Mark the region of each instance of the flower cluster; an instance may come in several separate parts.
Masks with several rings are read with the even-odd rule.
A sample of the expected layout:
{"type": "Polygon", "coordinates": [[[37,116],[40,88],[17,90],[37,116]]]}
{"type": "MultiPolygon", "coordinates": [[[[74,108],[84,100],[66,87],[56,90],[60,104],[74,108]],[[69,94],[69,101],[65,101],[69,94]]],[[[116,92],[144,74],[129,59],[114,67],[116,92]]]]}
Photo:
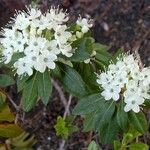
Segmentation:
{"type": "MultiPolygon", "coordinates": [[[[42,73],[47,69],[45,68],[51,69],[55,69],[55,62],[57,59],[59,54],[63,55],[66,57],[71,57],[76,49],[72,47],[72,42],[78,38],[72,31],[70,31],[67,23],[69,19],[68,14],[61,9],[53,7],[43,15],[40,10],[36,8],[27,8],[27,12],[23,11],[19,11],[16,15],[7,28],[4,28],[2,34],[3,38],[1,38],[0,42],[3,48],[2,53],[2,57],[3,57],[2,61],[7,65],[12,59],[14,54],[17,54],[22,57],[17,59],[13,66],[17,71],[17,75],[24,75],[26,74],[30,76],[33,74],[34,69],[42,73]]],[[[77,22],[79,26],[83,29],[84,33],[88,31],[91,26],[88,23],[88,19],[84,18],[80,18],[77,22]]]]}
{"type": "Polygon", "coordinates": [[[150,67],[146,67],[142,69],[139,67],[138,60],[135,59],[133,55],[126,55],[122,58],[118,58],[118,60],[116,64],[110,64],[107,71],[102,73],[98,76],[97,83],[101,85],[101,87],[105,90],[100,94],[106,99],[104,100],[108,100],[112,99],[115,101],[117,101],[122,98],[126,104],[123,111],[127,112],[131,110],[132,110],[136,113],[140,111],[140,105],[144,104],[145,99],[149,99],[150,97],[150,67]]]}

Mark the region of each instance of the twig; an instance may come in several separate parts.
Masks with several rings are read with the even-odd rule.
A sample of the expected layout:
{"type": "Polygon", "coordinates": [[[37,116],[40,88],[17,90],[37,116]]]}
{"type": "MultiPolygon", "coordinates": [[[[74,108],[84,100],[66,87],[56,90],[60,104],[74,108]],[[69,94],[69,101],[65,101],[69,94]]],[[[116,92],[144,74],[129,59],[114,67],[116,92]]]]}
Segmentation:
{"type": "Polygon", "coordinates": [[[58,92],[60,99],[63,104],[65,108],[65,111],[67,106],[67,101],[65,97],[64,93],[61,88],[56,81],[52,80],[52,84],[53,82],[54,87],[58,92]]]}
{"type": "Polygon", "coordinates": [[[66,142],[67,141],[63,140],[61,142],[58,150],[65,150],[64,147],[66,142]]]}
{"type": "Polygon", "coordinates": [[[19,111],[20,107],[16,105],[16,104],[8,94],[6,94],[6,95],[8,99],[16,110],[19,111]]]}
{"type": "MultiPolygon", "coordinates": [[[[63,117],[65,119],[68,113],[69,115],[70,113],[69,108],[70,108],[72,97],[72,95],[70,95],[69,98],[67,105],[65,109],[65,111],[63,117]]],[[[66,141],[66,140],[63,139],[60,143],[59,150],[66,150],[64,149],[66,141]]]]}
{"type": "Polygon", "coordinates": [[[66,118],[67,114],[69,115],[70,114],[70,110],[69,109],[71,104],[72,96],[71,94],[69,97],[69,99],[67,105],[65,109],[64,116],[63,115],[64,119],[66,118]]]}

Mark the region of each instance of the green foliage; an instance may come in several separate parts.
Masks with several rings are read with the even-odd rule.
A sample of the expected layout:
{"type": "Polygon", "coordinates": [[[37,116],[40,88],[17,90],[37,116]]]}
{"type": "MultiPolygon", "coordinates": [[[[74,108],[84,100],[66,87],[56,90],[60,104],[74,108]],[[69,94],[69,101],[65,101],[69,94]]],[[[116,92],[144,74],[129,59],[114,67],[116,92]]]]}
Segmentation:
{"type": "Polygon", "coordinates": [[[15,137],[22,133],[23,130],[17,125],[13,123],[13,122],[15,118],[15,117],[11,112],[8,105],[6,103],[6,98],[5,94],[1,91],[0,92],[0,105],[1,103],[0,108],[0,137],[3,137],[7,138],[11,137],[15,137]]]}
{"type": "Polygon", "coordinates": [[[15,137],[21,134],[23,131],[18,125],[12,124],[0,124],[0,136],[3,137],[8,138],[11,137],[9,138],[15,137]]]}
{"type": "Polygon", "coordinates": [[[104,144],[108,144],[112,143],[116,138],[117,140],[117,136],[119,128],[115,117],[114,117],[110,119],[109,123],[104,123],[100,125],[100,132],[99,130],[100,134],[100,141],[104,144]]]}
{"type": "Polygon", "coordinates": [[[66,125],[65,119],[60,116],[57,118],[57,122],[55,126],[54,127],[56,131],[56,135],[59,136],[61,136],[66,139],[67,137],[68,139],[69,134],[69,130],[66,125]]]}
{"type": "Polygon", "coordinates": [[[99,87],[96,81],[97,77],[95,73],[94,72],[96,71],[93,65],[91,64],[80,63],[76,63],[74,66],[74,67],[78,72],[81,76],[84,81],[88,87],[89,91],[89,95],[90,93],[94,93],[99,92],[99,87]]]}
{"type": "Polygon", "coordinates": [[[47,105],[50,99],[50,97],[52,93],[52,85],[50,73],[47,69],[44,73],[37,72],[36,71],[34,75],[29,78],[30,77],[25,77],[17,82],[18,90],[18,91],[22,91],[23,89],[23,93],[22,100],[23,110],[28,112],[29,111],[35,106],[38,99],[38,98],[42,98],[41,99],[45,105],[47,105]]]}
{"type": "Polygon", "coordinates": [[[100,108],[102,104],[103,102],[104,104],[104,100],[102,96],[98,93],[97,95],[97,93],[92,95],[91,95],[87,97],[85,97],[79,101],[79,102],[75,107],[73,111],[73,114],[78,115],[88,114],[100,108]]]}
{"type": "MultiPolygon", "coordinates": [[[[75,107],[73,111],[73,115],[82,115],[84,118],[84,127],[83,131],[86,132],[91,131],[98,132],[100,138],[100,142],[104,144],[112,144],[114,141],[114,150],[127,150],[125,149],[134,150],[139,149],[143,150],[147,150],[149,148],[146,144],[139,142],[135,142],[133,141],[141,135],[146,133],[148,129],[148,124],[144,113],[125,112],[124,107],[125,103],[121,100],[119,100],[115,103],[113,100],[107,101],[100,95],[101,90],[96,82],[96,72],[101,71],[107,68],[111,61],[116,62],[118,56],[124,52],[120,49],[113,55],[108,52],[110,47],[99,43],[95,43],[94,39],[89,36],[89,32],[80,38],[73,42],[72,46],[75,50],[75,51],[72,57],[68,58],[60,54],[57,60],[55,69],[49,71],[48,69],[43,73],[35,71],[31,77],[26,76],[17,79],[17,88],[18,92],[22,92],[22,102],[21,102],[23,110],[27,112],[31,110],[36,104],[40,98],[45,105],[49,103],[52,92],[52,78],[59,78],[61,82],[63,87],[70,93],[80,99],[78,103],[75,107]],[[118,135],[124,133],[122,141],[117,141],[118,135]],[[86,64],[83,62],[88,59],[90,59],[90,63],[86,64]]],[[[14,120],[15,116],[11,113],[10,109],[6,103],[6,97],[4,93],[0,91],[0,136],[6,138],[11,138],[10,142],[12,147],[17,150],[21,149],[24,150],[29,150],[35,142],[32,137],[28,139],[28,134],[24,133],[22,129],[18,125],[14,124],[14,120]]],[[[77,127],[73,125],[74,117],[71,116],[64,118],[63,119],[60,115],[57,119],[57,123],[54,127],[57,135],[63,137],[61,138],[67,139],[71,133],[77,131],[77,127]]],[[[9,86],[15,84],[14,80],[10,75],[0,74],[0,87],[4,87],[9,86]]],[[[7,67],[11,67],[14,62],[24,54],[20,53],[18,54],[14,54],[11,63],[9,63],[7,67]]],[[[88,150],[98,150],[98,146],[94,140],[89,145],[88,150]]],[[[52,33],[46,30],[42,32],[49,41],[52,37],[52,33]]],[[[80,27],[74,24],[69,30],[73,30],[74,33],[80,29],[80,27]]],[[[150,100],[146,100],[145,105],[148,109],[150,106],[150,100]]],[[[34,0],[34,5],[36,1],[38,0],[34,0]]],[[[2,145],[4,148],[6,147],[2,145]]]]}
{"type": "Polygon", "coordinates": [[[38,86],[37,84],[38,80],[37,75],[37,71],[30,80],[26,82],[26,83],[23,89],[23,93],[22,100],[23,110],[28,112],[29,111],[35,106],[37,100],[38,92],[38,86]]]}
{"type": "Polygon", "coordinates": [[[126,132],[128,130],[129,126],[128,117],[128,112],[127,114],[124,110],[124,103],[122,100],[118,106],[117,115],[117,122],[119,126],[122,130],[126,132]]]}
{"type": "Polygon", "coordinates": [[[73,43],[73,45],[76,49],[75,53],[74,54],[70,59],[71,61],[76,62],[82,62],[87,59],[91,57],[90,56],[93,50],[93,39],[90,37],[85,37],[81,39],[79,39],[73,43]]]}
{"type": "Polygon", "coordinates": [[[87,95],[88,95],[88,90],[86,85],[82,78],[78,72],[72,68],[66,65],[62,65],[64,66],[60,66],[60,69],[62,73],[61,79],[60,79],[65,89],[71,93],[73,95],[79,97],[83,97],[87,95]]]}
{"type": "Polygon", "coordinates": [[[78,115],[86,115],[84,125],[84,131],[87,131],[94,130],[99,132],[101,138],[101,142],[105,144],[107,143],[111,143],[116,137],[118,132],[118,125],[116,120],[116,116],[113,117],[115,110],[115,105],[113,101],[105,101],[102,96],[98,93],[99,94],[94,94],[87,97],[82,98],[76,106],[73,111],[73,114],[78,115]]]}
{"type": "Polygon", "coordinates": [[[30,136],[29,133],[26,133],[24,132],[18,136],[14,138],[8,140],[11,142],[12,147],[14,147],[13,150],[32,150],[33,145],[36,143],[36,139],[35,141],[34,136],[30,136]]]}
{"type": "Polygon", "coordinates": [[[24,86],[25,86],[27,81],[29,78],[29,76],[26,76],[22,78],[18,78],[17,83],[17,91],[19,92],[23,90],[24,86]]]}
{"type": "Polygon", "coordinates": [[[149,146],[148,145],[141,142],[136,143],[132,144],[129,146],[129,148],[131,150],[149,150],[149,146]]]}
{"type": "Polygon", "coordinates": [[[98,147],[98,146],[95,141],[91,141],[91,143],[89,145],[87,150],[99,150],[98,147]]]}
{"type": "Polygon", "coordinates": [[[131,123],[135,128],[136,130],[143,134],[146,132],[147,132],[148,126],[148,125],[145,115],[141,112],[137,113],[131,112],[129,114],[129,119],[131,123]]]}
{"type": "Polygon", "coordinates": [[[32,146],[34,145],[36,141],[35,142],[34,136],[29,137],[29,134],[24,132],[24,131],[21,127],[14,123],[15,119],[15,115],[11,112],[9,107],[6,102],[6,98],[5,94],[1,91],[0,92],[0,137],[5,138],[3,139],[7,138],[5,144],[1,144],[0,147],[1,150],[20,150],[32,150],[32,146]]]}
{"type": "Polygon", "coordinates": [[[60,115],[57,119],[57,122],[55,126],[54,127],[56,131],[56,135],[59,136],[60,136],[65,139],[67,139],[69,135],[73,133],[74,132],[78,131],[78,128],[72,124],[74,119],[74,117],[70,116],[66,117],[68,118],[62,118],[60,115]]]}
{"type": "Polygon", "coordinates": [[[122,141],[114,141],[114,150],[148,150],[149,148],[150,147],[146,144],[138,141],[138,137],[142,135],[142,134],[138,132],[138,131],[133,128],[133,126],[131,126],[128,131],[128,132],[124,134],[122,141]],[[136,143],[135,141],[136,138],[136,143]]]}
{"type": "Polygon", "coordinates": [[[93,45],[93,50],[96,51],[96,54],[94,62],[96,63],[97,67],[103,70],[105,67],[109,65],[111,59],[113,58],[111,54],[108,52],[106,51],[110,48],[108,46],[97,43],[96,43],[94,44],[93,45]]]}
{"type": "Polygon", "coordinates": [[[0,74],[0,87],[4,87],[12,85],[16,82],[14,80],[11,76],[4,74],[0,74]]]}
{"type": "Polygon", "coordinates": [[[42,100],[45,105],[47,105],[49,101],[50,97],[52,93],[52,84],[51,80],[50,73],[47,69],[44,73],[38,73],[38,96],[41,97],[42,100]]]}

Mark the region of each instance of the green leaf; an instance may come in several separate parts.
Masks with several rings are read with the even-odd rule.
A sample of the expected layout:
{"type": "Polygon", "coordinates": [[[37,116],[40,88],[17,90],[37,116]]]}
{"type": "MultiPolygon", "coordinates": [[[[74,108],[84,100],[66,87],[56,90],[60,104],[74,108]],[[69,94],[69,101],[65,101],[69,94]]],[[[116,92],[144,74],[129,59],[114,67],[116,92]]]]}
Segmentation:
{"type": "Polygon", "coordinates": [[[149,146],[147,144],[139,142],[140,143],[136,143],[132,144],[129,146],[129,150],[149,150],[149,146]]]}
{"type": "MultiPolygon", "coordinates": [[[[94,43],[94,49],[96,52],[103,53],[104,51],[104,53],[108,51],[110,47],[106,45],[98,43],[94,43]]],[[[108,52],[107,54],[110,56],[110,54],[108,52]]]]}
{"type": "Polygon", "coordinates": [[[102,126],[104,126],[108,123],[109,123],[112,118],[113,115],[115,110],[115,105],[114,101],[106,101],[103,105],[102,103],[100,108],[99,106],[99,110],[98,113],[94,116],[96,117],[96,121],[95,126],[96,130],[100,130],[98,129],[102,130],[100,129],[104,127],[102,126]]]}
{"type": "Polygon", "coordinates": [[[23,110],[27,112],[31,110],[35,105],[37,100],[38,92],[37,77],[37,71],[32,77],[26,84],[23,90],[23,94],[22,99],[23,110]]]}
{"type": "Polygon", "coordinates": [[[148,125],[145,115],[141,112],[137,113],[131,112],[129,114],[129,119],[131,123],[137,131],[138,131],[143,134],[147,131],[148,127],[148,125]]]}
{"type": "Polygon", "coordinates": [[[114,118],[111,118],[108,124],[106,123],[102,125],[100,125],[100,128],[99,133],[100,131],[100,136],[101,138],[100,139],[103,144],[112,144],[114,140],[116,140],[118,132],[118,126],[117,122],[116,117],[112,117],[114,118]]]}
{"type": "Polygon", "coordinates": [[[30,136],[29,133],[23,132],[23,133],[16,137],[11,139],[11,143],[16,149],[14,150],[32,150],[31,146],[32,147],[36,142],[36,139],[35,141],[34,136],[30,136]]]}
{"type": "Polygon", "coordinates": [[[47,105],[50,99],[50,97],[52,93],[52,84],[51,80],[50,73],[47,69],[44,73],[40,73],[39,71],[37,79],[38,81],[38,96],[41,97],[42,100],[45,105],[47,105]]]}
{"type": "Polygon", "coordinates": [[[62,78],[60,77],[62,76],[61,73],[62,73],[58,65],[56,65],[55,69],[51,70],[52,77],[62,78]]]}
{"type": "Polygon", "coordinates": [[[102,54],[96,53],[96,57],[95,55],[96,60],[102,63],[106,66],[110,64],[110,58],[102,54]]]}
{"type": "Polygon", "coordinates": [[[134,130],[136,129],[132,127],[134,126],[130,126],[129,131],[125,134],[123,136],[122,144],[125,145],[129,144],[130,143],[136,138],[142,135],[142,134],[137,131],[138,130],[134,130]]]}
{"type": "Polygon", "coordinates": [[[68,139],[69,134],[69,130],[66,125],[65,119],[60,116],[57,118],[57,122],[55,126],[54,127],[56,131],[56,135],[59,136],[61,136],[66,139],[67,137],[68,139]]]}
{"type": "Polygon", "coordinates": [[[94,51],[96,51],[96,57],[95,55],[96,60],[97,60],[102,63],[106,65],[108,65],[110,60],[112,59],[112,55],[108,52],[106,51],[110,48],[108,46],[97,43],[96,43],[92,46],[94,47],[94,51]]]}
{"type": "Polygon", "coordinates": [[[114,142],[114,147],[113,145],[114,149],[115,150],[122,150],[120,149],[122,145],[120,141],[116,140],[114,142]]]}
{"type": "Polygon", "coordinates": [[[84,121],[83,131],[86,132],[87,132],[91,131],[95,129],[95,117],[94,117],[96,113],[96,112],[97,111],[93,112],[85,116],[84,121]]]}
{"type": "Polygon", "coordinates": [[[71,58],[70,59],[71,61],[78,62],[82,62],[87,59],[90,58],[90,54],[92,53],[93,47],[92,49],[93,43],[93,39],[88,37],[84,37],[83,39],[80,39],[75,42],[74,43],[75,46],[74,47],[76,48],[75,52],[71,58]]]}
{"type": "Polygon", "coordinates": [[[122,100],[119,105],[118,107],[117,114],[117,122],[119,126],[122,130],[126,132],[129,128],[128,119],[128,112],[127,114],[124,110],[124,104],[123,100],[122,100]]]}
{"type": "Polygon", "coordinates": [[[89,145],[87,150],[98,150],[98,146],[95,141],[91,141],[91,143],[89,145]]]}
{"type": "Polygon", "coordinates": [[[0,125],[0,137],[11,138],[16,137],[22,133],[23,131],[20,127],[14,124],[10,124],[6,125],[7,124],[3,125],[0,125]]]}
{"type": "Polygon", "coordinates": [[[104,101],[104,98],[99,94],[101,93],[98,93],[82,98],[75,107],[73,111],[73,114],[78,115],[88,114],[94,111],[102,105],[104,101]]]}
{"type": "Polygon", "coordinates": [[[69,60],[67,60],[63,58],[58,58],[58,61],[62,63],[71,67],[73,67],[73,65],[71,61],[69,60]]]}
{"type": "Polygon", "coordinates": [[[6,99],[6,95],[2,92],[0,90],[0,108],[1,108],[5,105],[6,99]]]}
{"type": "Polygon", "coordinates": [[[10,122],[14,121],[15,117],[10,111],[10,110],[8,106],[8,105],[5,104],[5,106],[2,106],[4,107],[0,109],[0,121],[6,121],[10,122]]]}
{"type": "Polygon", "coordinates": [[[106,65],[105,64],[95,59],[93,60],[97,68],[103,71],[104,69],[105,71],[106,65]]]}
{"type": "Polygon", "coordinates": [[[29,78],[29,76],[24,76],[24,77],[20,79],[19,77],[17,80],[17,90],[18,92],[22,91],[26,83],[29,78]]]}
{"type": "Polygon", "coordinates": [[[73,122],[75,118],[75,116],[68,115],[70,116],[66,116],[65,120],[66,124],[67,129],[68,127],[69,135],[73,133],[74,132],[80,131],[79,130],[77,126],[73,124],[73,122]]]}
{"type": "Polygon", "coordinates": [[[92,72],[95,72],[96,71],[92,65],[91,64],[79,63],[77,65],[77,62],[74,66],[75,70],[77,70],[80,75],[82,76],[82,78],[86,84],[87,84],[89,89],[91,93],[95,93],[99,92],[99,87],[96,81],[97,77],[97,75],[92,72]]]}
{"type": "Polygon", "coordinates": [[[14,79],[8,75],[2,74],[0,74],[0,87],[4,87],[12,85],[15,83],[14,79]]]}
{"type": "Polygon", "coordinates": [[[65,64],[63,68],[60,68],[63,73],[61,80],[63,84],[63,85],[66,89],[68,91],[73,95],[78,97],[82,97],[88,95],[88,92],[87,87],[85,83],[82,79],[82,78],[77,71],[70,67],[66,65],[65,64]]]}

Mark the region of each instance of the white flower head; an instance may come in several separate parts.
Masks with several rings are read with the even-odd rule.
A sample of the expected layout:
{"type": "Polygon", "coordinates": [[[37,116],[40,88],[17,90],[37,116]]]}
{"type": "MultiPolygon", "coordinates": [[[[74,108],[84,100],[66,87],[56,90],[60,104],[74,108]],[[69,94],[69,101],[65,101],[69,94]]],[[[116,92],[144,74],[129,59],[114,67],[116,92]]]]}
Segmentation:
{"type": "Polygon", "coordinates": [[[78,24],[81,28],[81,30],[83,33],[87,33],[89,30],[93,25],[93,20],[88,18],[89,17],[85,18],[82,18],[80,15],[77,21],[76,20],[77,26],[78,24]]]}
{"type": "Polygon", "coordinates": [[[107,70],[99,75],[98,76],[97,83],[105,90],[100,94],[106,99],[104,100],[108,100],[112,99],[115,101],[120,99],[118,98],[123,98],[126,105],[123,109],[127,112],[131,110],[137,113],[140,111],[140,106],[144,103],[145,99],[150,99],[150,92],[149,94],[150,88],[150,69],[149,67],[141,69],[139,66],[137,59],[135,59],[133,55],[124,55],[123,58],[119,58],[116,60],[118,60],[116,64],[113,64],[113,63],[108,66],[108,70],[107,70]]]}
{"type": "Polygon", "coordinates": [[[38,71],[43,73],[46,69],[54,69],[56,65],[54,64],[57,59],[59,54],[65,55],[67,57],[71,57],[73,54],[75,49],[72,48],[72,42],[75,41],[70,39],[73,37],[77,37],[71,33],[68,29],[68,23],[69,17],[67,13],[58,7],[53,7],[43,15],[40,9],[30,7],[25,11],[18,11],[14,18],[9,25],[9,27],[3,29],[2,33],[2,37],[0,42],[3,48],[2,52],[2,59],[5,64],[10,63],[14,54],[19,55],[19,57],[13,65],[18,75],[22,75],[26,74],[31,76],[34,70],[38,71]]]}

